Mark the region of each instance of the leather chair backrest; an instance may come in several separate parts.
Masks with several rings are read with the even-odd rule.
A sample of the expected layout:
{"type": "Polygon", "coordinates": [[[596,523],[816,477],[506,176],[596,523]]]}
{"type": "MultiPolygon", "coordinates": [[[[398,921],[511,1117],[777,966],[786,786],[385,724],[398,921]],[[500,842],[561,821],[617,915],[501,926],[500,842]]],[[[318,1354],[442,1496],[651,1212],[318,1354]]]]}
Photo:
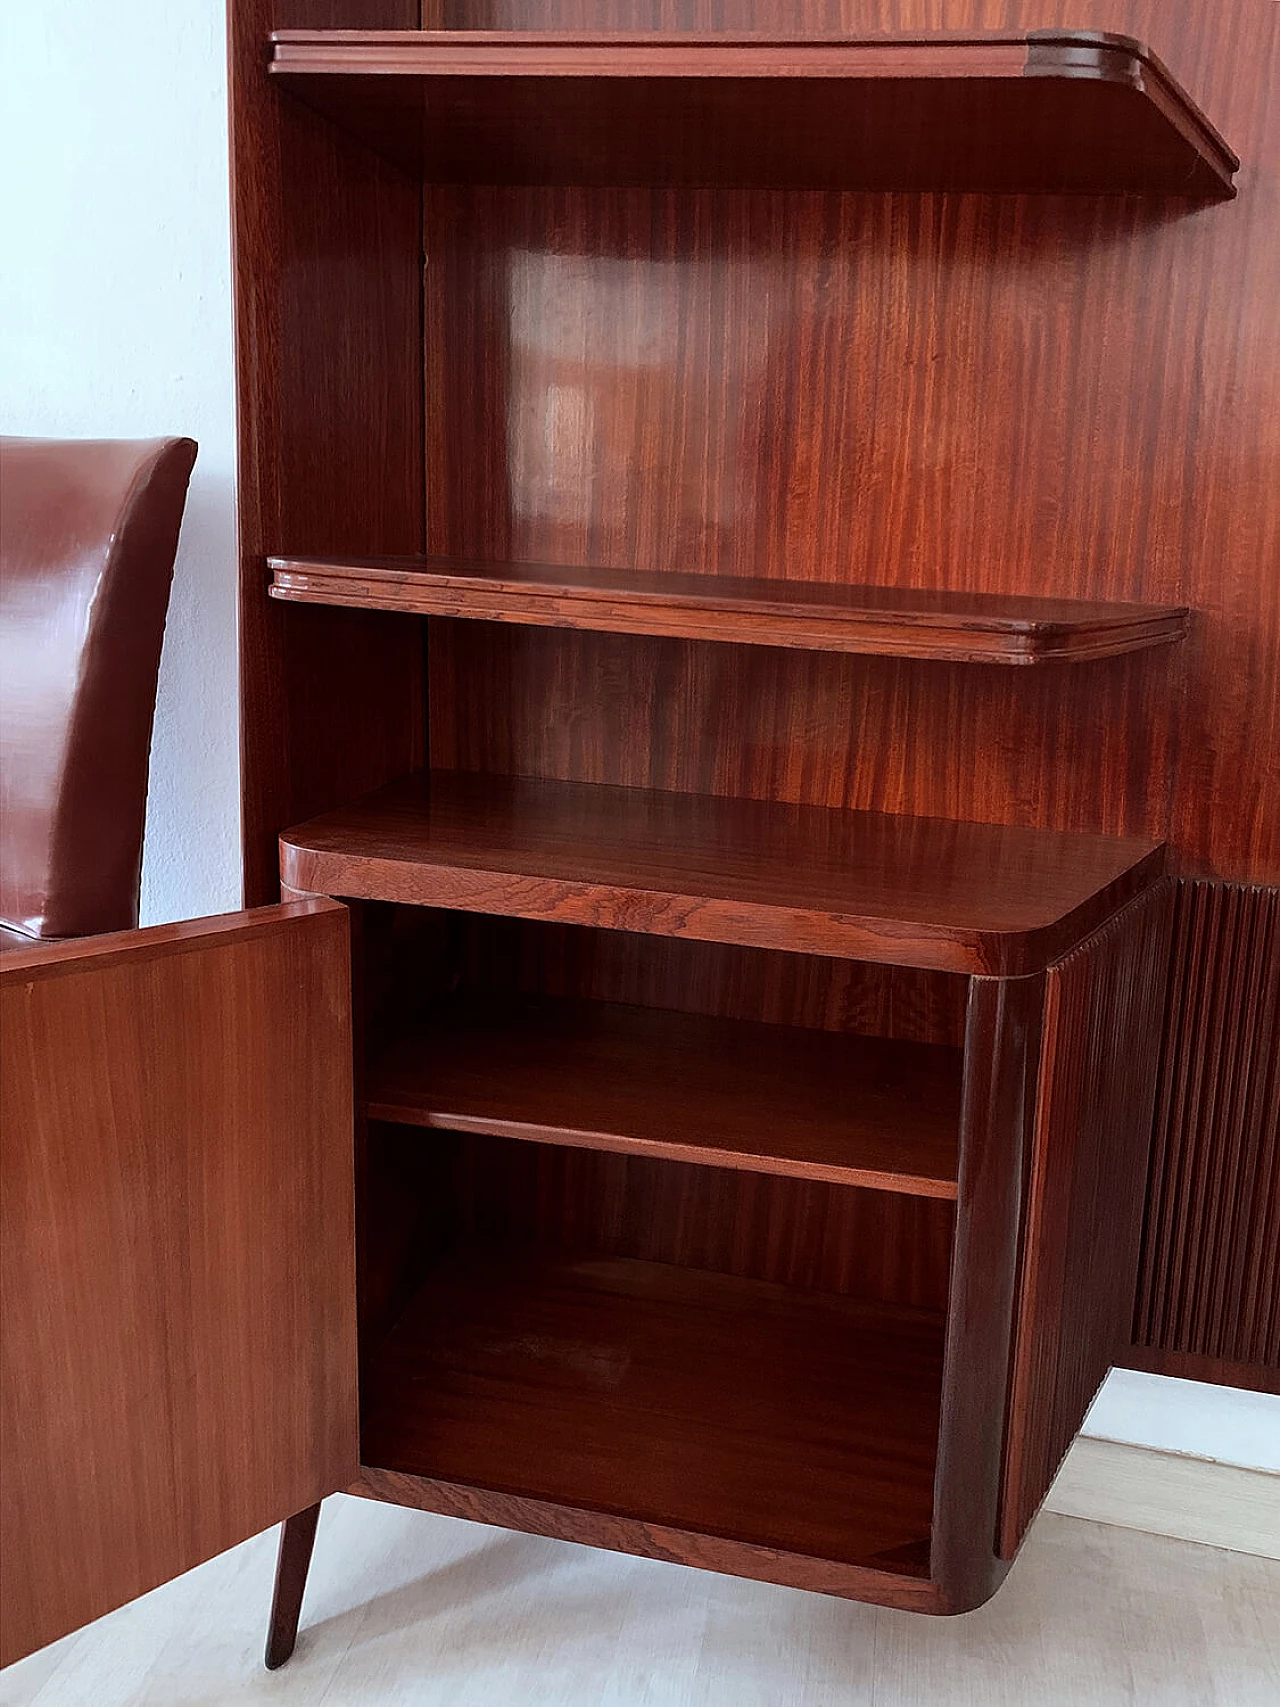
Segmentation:
{"type": "Polygon", "coordinates": [[[0,437],[0,924],[38,939],[96,934],[136,926],[149,756],[160,654],[178,534],[197,445],[185,437],[139,441],[64,441],[0,437]]]}

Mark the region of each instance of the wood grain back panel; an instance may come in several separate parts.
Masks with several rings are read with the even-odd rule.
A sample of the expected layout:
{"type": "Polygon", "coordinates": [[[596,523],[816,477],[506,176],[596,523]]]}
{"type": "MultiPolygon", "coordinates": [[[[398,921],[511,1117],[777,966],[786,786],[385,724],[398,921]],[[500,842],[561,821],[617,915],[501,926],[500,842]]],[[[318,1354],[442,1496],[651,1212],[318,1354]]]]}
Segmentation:
{"type": "Polygon", "coordinates": [[[1127,1345],[1141,1225],[1142,1199],[1156,1082],[1172,900],[1172,887],[1165,882],[1130,904],[1048,972],[1042,1053],[1030,1168],[1011,1380],[1001,1513],[1000,1552],[1011,1558],[1043,1499],[1101,1383],[1127,1345]]]}
{"type": "MultiPolygon", "coordinates": [[[[1190,604],[1199,613],[1187,654],[1132,660],[1036,690],[983,672],[877,661],[706,659],[673,643],[619,645],[593,637],[484,635],[433,639],[434,761],[483,765],[656,783],[674,752],[722,774],[715,787],[735,791],[1094,829],[1174,833],[1184,867],[1269,879],[1280,872],[1280,829],[1255,809],[1280,741],[1269,694],[1279,600],[1269,384],[1280,358],[1272,297],[1280,133],[1266,97],[1277,81],[1277,9],[1259,0],[1206,8],[1185,0],[901,0],[832,6],[780,1],[735,7],[734,26],[795,31],[1079,27],[1121,29],[1151,39],[1244,158],[1239,200],[1221,208],[1070,198],[433,189],[427,196],[428,406],[429,550],[445,554],[1190,604]],[[662,668],[664,735],[645,774],[644,741],[627,738],[626,706],[647,706],[642,674],[662,668]],[[491,687],[511,683],[513,733],[491,687]],[[448,684],[442,653],[467,647],[448,684]]],[[[448,14],[455,25],[695,29],[725,22],[718,7],[500,3],[448,14]]]]}
{"type": "Polygon", "coordinates": [[[357,1460],[349,990],[346,911],[330,903],[309,903],[6,955],[0,975],[0,1037],[3,1047],[3,1474],[0,1478],[5,1569],[3,1664],[41,1646],[348,1484],[357,1460]]]}
{"type": "Polygon", "coordinates": [[[954,1208],[944,1201],[599,1152],[522,1143],[512,1139],[458,1137],[454,1179],[457,1231],[466,1238],[678,1265],[831,1293],[935,1310],[945,1308],[954,1208]]]}
{"type": "Polygon", "coordinates": [[[585,998],[756,1021],[956,1046],[963,1044],[968,981],[963,976],[839,959],[673,939],[660,943],[635,933],[455,914],[438,916],[452,924],[451,946],[436,948],[437,959],[468,987],[585,998]]]}

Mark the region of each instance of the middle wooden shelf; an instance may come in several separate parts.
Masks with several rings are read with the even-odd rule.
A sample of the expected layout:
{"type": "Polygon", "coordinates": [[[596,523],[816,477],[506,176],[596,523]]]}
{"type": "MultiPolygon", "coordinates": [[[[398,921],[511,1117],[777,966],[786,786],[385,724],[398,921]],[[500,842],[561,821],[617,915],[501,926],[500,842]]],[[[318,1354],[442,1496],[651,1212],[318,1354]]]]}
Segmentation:
{"type": "Polygon", "coordinates": [[[955,1200],[957,1188],[962,1052],[956,1048],[600,1002],[469,993],[442,998],[422,1021],[405,1030],[376,1055],[368,1067],[365,1109],[370,1119],[629,1154],[955,1200]]]}
{"type": "Polygon", "coordinates": [[[995,593],[856,585],[810,581],[422,557],[359,559],[278,556],[268,559],[271,596],[284,601],[499,621],[517,624],[664,636],[945,661],[1026,665],[1098,659],[1176,642],[1187,633],[1187,608],[995,593]]]}

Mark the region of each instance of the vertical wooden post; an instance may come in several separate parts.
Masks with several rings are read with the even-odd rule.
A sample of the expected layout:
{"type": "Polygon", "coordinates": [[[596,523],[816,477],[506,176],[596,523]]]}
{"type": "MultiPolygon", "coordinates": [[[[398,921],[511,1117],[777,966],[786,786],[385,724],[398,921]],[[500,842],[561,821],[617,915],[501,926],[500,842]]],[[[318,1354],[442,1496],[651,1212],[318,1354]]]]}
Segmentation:
{"type": "Polygon", "coordinates": [[[972,978],[966,1027],[958,1206],[952,1263],[930,1572],[939,1584],[945,1611],[962,1612],[982,1603],[995,1590],[1008,1568],[995,1554],[1020,1231],[1034,1117],[1045,988],[1044,974],[1012,979],[972,978]]]}

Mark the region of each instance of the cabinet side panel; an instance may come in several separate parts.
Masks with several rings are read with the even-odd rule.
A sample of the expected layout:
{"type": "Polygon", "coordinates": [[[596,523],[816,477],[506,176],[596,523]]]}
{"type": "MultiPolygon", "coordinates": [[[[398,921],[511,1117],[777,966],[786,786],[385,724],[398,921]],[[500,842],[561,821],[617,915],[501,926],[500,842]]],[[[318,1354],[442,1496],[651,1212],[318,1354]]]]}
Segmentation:
{"type": "Polygon", "coordinates": [[[420,186],[269,83],[265,66],[269,31],[289,27],[418,27],[418,1],[232,0],[229,17],[241,558],[242,787],[246,898],[252,905],[278,895],[278,831],[384,783],[419,763],[425,744],[421,624],[382,613],[282,606],[268,599],[265,557],[272,552],[412,553],[424,549],[420,186]]]}
{"type": "Polygon", "coordinates": [[[5,1578],[0,1664],[18,1658],[346,1485],[357,1464],[348,954],[345,910],[325,903],[102,939],[80,960],[63,944],[44,965],[0,971],[3,1060],[3,1377],[0,1511],[5,1578]]]}
{"type": "Polygon", "coordinates": [[[1012,1374],[1001,1518],[1000,1553],[1011,1558],[1042,1500],[1100,1384],[1126,1344],[1141,1221],[1141,1200],[1155,1088],[1172,897],[1171,886],[1162,883],[1134,901],[1047,973],[1045,1023],[1012,1374]]]}
{"type": "Polygon", "coordinates": [[[1134,1333],[1135,1347],[1125,1360],[1161,1372],[1280,1391],[1280,888],[1184,881],[1177,886],[1167,1006],[1134,1333]]]}

